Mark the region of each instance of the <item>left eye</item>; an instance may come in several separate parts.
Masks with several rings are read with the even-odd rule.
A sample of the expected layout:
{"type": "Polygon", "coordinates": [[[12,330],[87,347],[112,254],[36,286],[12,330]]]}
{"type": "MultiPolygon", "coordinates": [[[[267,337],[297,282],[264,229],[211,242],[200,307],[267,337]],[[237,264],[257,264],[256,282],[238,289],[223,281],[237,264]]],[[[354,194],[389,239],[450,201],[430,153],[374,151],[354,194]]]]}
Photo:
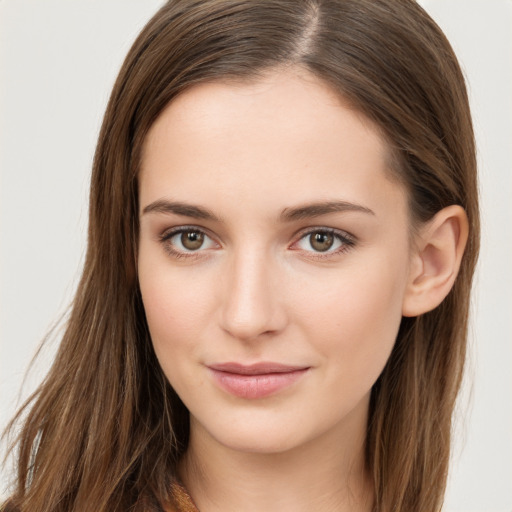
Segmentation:
{"type": "Polygon", "coordinates": [[[164,237],[164,241],[171,246],[175,250],[186,253],[212,248],[216,245],[214,241],[203,232],[196,229],[182,229],[182,230],[171,233],[164,237]]]}
{"type": "Polygon", "coordinates": [[[298,241],[297,246],[300,249],[306,251],[311,251],[319,253],[330,253],[335,252],[346,247],[347,248],[354,243],[346,237],[333,231],[327,230],[316,230],[306,234],[298,241]]]}

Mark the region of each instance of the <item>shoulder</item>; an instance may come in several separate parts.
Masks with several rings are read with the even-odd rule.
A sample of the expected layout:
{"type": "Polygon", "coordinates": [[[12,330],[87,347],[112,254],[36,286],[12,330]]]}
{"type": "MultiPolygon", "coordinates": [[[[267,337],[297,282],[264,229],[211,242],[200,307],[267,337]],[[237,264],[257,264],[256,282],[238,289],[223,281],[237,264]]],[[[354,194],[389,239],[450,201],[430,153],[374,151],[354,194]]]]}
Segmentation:
{"type": "MultiPolygon", "coordinates": [[[[171,501],[163,508],[163,512],[199,512],[187,490],[181,483],[174,481],[171,486],[171,501]]],[[[20,512],[19,507],[14,503],[12,499],[8,499],[5,503],[0,503],[0,512],[20,512]]]]}

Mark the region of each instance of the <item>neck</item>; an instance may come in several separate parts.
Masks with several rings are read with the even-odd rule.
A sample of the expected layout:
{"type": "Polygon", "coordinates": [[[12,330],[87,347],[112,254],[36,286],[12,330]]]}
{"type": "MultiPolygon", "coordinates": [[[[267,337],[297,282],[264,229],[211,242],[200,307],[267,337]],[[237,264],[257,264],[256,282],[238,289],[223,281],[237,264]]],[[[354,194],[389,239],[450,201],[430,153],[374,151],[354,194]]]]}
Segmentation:
{"type": "Polygon", "coordinates": [[[258,453],[235,450],[218,443],[192,418],[190,444],[181,464],[180,471],[183,481],[201,512],[215,512],[237,510],[248,512],[304,512],[314,510],[318,512],[371,512],[373,503],[373,487],[365,463],[365,441],[366,423],[355,431],[346,432],[341,437],[339,429],[293,449],[277,453],[258,453]]]}

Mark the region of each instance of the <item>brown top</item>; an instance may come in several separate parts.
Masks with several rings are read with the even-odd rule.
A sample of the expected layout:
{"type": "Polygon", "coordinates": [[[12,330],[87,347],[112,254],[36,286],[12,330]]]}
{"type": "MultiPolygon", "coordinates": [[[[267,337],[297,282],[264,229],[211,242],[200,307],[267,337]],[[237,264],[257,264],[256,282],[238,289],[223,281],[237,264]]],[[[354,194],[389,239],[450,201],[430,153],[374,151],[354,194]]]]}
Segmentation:
{"type": "MultiPolygon", "coordinates": [[[[191,497],[183,485],[177,482],[173,482],[171,486],[171,492],[172,502],[162,508],[162,512],[199,512],[191,497]]],[[[18,512],[18,508],[14,507],[10,501],[4,503],[0,503],[0,512],[18,512]]]]}
{"type": "Polygon", "coordinates": [[[165,508],[165,512],[199,512],[193,501],[191,497],[183,485],[177,482],[173,482],[171,489],[173,502],[165,508]]]}

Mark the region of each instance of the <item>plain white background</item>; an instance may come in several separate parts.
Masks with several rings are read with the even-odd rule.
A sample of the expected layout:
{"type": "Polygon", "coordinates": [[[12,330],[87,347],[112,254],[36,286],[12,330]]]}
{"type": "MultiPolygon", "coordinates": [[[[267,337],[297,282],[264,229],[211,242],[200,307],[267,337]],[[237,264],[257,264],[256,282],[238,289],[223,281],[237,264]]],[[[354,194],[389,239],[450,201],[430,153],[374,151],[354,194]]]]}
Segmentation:
{"type": "MultiPolygon", "coordinates": [[[[157,0],[0,0],[0,344],[0,429],[4,427],[18,404],[23,377],[40,341],[72,298],[85,248],[88,182],[96,139],[109,92],[122,60],[137,33],[161,3],[157,0]]],[[[483,238],[471,327],[471,357],[456,429],[454,453],[445,510],[456,512],[512,512],[512,110],[512,2],[508,0],[422,0],[423,4],[444,30],[451,41],[467,74],[478,140],[483,221],[483,238]]],[[[22,389],[24,398],[44,375],[56,345],[49,342],[22,389]]],[[[0,497],[9,476],[6,469],[0,475],[0,497]]]]}

